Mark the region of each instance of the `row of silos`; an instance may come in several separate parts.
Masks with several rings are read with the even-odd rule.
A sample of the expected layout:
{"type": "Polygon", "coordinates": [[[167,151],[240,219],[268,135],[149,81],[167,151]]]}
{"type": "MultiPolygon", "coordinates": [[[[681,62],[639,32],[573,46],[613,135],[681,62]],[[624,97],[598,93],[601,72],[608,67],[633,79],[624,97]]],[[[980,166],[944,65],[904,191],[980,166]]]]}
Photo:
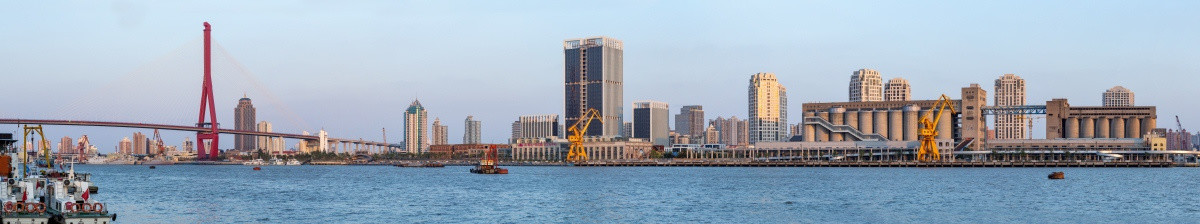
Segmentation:
{"type": "Polygon", "coordinates": [[[1064,126],[1065,138],[1141,138],[1143,133],[1147,133],[1154,129],[1156,125],[1156,119],[1149,117],[1126,117],[1104,116],[1093,117],[1091,116],[1068,117],[1064,126]]]}
{"type": "MultiPolygon", "coordinates": [[[[930,114],[932,119],[937,117],[932,115],[932,110],[923,110],[917,105],[908,105],[901,108],[885,109],[860,109],[850,110],[840,107],[836,107],[816,112],[808,111],[804,113],[805,117],[815,117],[825,120],[834,125],[845,125],[858,130],[865,134],[879,134],[892,141],[916,141],[919,137],[918,127],[920,116],[930,114]]],[[[835,132],[817,123],[806,123],[804,129],[804,140],[812,142],[837,141],[852,141],[857,140],[848,134],[835,132]]],[[[939,133],[938,139],[951,139],[953,129],[952,114],[946,114],[941,117],[937,129],[939,133]]]]}

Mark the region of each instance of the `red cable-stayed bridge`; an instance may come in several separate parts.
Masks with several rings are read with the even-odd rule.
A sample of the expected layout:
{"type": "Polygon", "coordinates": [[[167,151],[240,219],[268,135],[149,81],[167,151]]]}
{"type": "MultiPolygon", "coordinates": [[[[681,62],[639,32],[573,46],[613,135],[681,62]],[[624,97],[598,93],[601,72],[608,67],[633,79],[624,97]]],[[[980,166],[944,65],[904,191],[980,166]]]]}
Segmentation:
{"type": "Polygon", "coordinates": [[[303,145],[297,150],[304,151],[343,152],[359,152],[374,153],[398,151],[399,146],[382,142],[368,141],[361,139],[329,138],[322,133],[316,135],[296,134],[247,130],[223,129],[216,122],[216,112],[212,78],[211,53],[211,26],[205,21],[204,26],[204,75],[198,121],[195,125],[180,125],[111,121],[38,119],[0,118],[0,124],[52,125],[73,126],[133,128],[155,129],[191,132],[196,132],[197,160],[215,160],[219,154],[219,135],[224,134],[242,135],[302,140],[303,145]]]}
{"type": "MultiPolygon", "coordinates": [[[[0,124],[30,124],[51,125],[74,126],[109,127],[136,128],[196,132],[210,131],[212,129],[205,127],[144,123],[122,122],[93,121],[71,120],[24,119],[0,119],[0,124]]],[[[218,129],[219,134],[229,134],[284,138],[311,141],[319,141],[321,136],[297,134],[240,130],[228,129],[218,129]]],[[[371,141],[334,138],[326,138],[327,142],[342,144],[351,144],[367,146],[390,147],[387,143],[371,141]]]]}

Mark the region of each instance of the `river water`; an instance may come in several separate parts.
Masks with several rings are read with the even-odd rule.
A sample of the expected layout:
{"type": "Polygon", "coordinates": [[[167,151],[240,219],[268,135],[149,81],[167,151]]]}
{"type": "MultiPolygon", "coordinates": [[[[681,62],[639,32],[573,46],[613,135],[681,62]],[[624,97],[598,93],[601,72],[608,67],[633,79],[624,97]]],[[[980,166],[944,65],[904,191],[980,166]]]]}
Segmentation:
{"type": "Polygon", "coordinates": [[[209,166],[187,165],[159,166],[155,169],[130,165],[79,165],[76,171],[93,173],[101,194],[95,195],[117,213],[119,223],[610,223],[1058,223],[1200,223],[1200,171],[1194,168],[749,168],[657,167],[509,167],[509,175],[481,175],[468,173],[470,167],[454,166],[443,168],[401,168],[386,166],[267,166],[257,172],[246,166],[209,166]],[[1047,180],[1046,175],[1053,171],[1066,171],[1066,180],[1047,180]]]}

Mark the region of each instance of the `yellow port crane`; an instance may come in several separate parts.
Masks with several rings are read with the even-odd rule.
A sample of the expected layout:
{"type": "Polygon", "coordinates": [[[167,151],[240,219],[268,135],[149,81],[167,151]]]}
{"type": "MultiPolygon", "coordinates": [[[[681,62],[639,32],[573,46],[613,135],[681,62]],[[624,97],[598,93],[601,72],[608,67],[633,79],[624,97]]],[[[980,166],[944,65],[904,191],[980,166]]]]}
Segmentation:
{"type": "Polygon", "coordinates": [[[941,161],[941,155],[936,144],[936,139],[939,133],[937,131],[937,127],[945,109],[949,108],[952,114],[956,112],[953,103],[948,96],[943,94],[935,103],[931,109],[937,108],[934,114],[936,114],[936,118],[931,118],[932,114],[924,114],[918,123],[924,127],[920,127],[919,134],[921,143],[917,153],[917,160],[921,162],[941,161]]]}
{"type": "MultiPolygon", "coordinates": [[[[24,130],[23,139],[30,139],[22,147],[21,158],[21,162],[25,164],[29,163],[28,153],[31,150],[27,147],[36,147],[41,148],[45,157],[46,164],[48,169],[53,169],[50,157],[50,147],[49,149],[50,142],[46,140],[43,130],[41,125],[32,126],[24,125],[24,130]],[[35,137],[40,137],[40,141],[37,141],[29,135],[36,134],[38,135],[35,137]],[[39,143],[35,145],[31,143],[35,141],[39,143]]],[[[22,169],[26,169],[23,166],[22,169]]]]}
{"type": "Polygon", "coordinates": [[[598,111],[594,109],[588,109],[580,116],[578,121],[569,128],[570,134],[568,137],[570,144],[570,148],[567,157],[567,161],[573,163],[581,162],[587,160],[588,156],[583,147],[583,138],[587,131],[591,121],[596,120],[603,122],[600,118],[600,115],[598,111]]]}

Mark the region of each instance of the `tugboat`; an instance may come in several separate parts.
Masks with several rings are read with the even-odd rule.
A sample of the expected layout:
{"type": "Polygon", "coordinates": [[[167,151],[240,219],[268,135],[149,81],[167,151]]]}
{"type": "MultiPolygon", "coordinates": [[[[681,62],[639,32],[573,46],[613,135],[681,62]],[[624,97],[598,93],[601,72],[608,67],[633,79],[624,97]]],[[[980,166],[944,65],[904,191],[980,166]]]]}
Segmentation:
{"type": "Polygon", "coordinates": [[[1050,179],[1064,179],[1065,177],[1065,176],[1064,172],[1054,172],[1048,175],[1049,180],[1050,179]]]}
{"type": "Polygon", "coordinates": [[[486,149],[484,156],[481,160],[479,165],[469,171],[472,173],[481,174],[508,174],[508,169],[500,168],[496,166],[498,160],[498,156],[497,149],[493,146],[488,145],[486,149]]]}

